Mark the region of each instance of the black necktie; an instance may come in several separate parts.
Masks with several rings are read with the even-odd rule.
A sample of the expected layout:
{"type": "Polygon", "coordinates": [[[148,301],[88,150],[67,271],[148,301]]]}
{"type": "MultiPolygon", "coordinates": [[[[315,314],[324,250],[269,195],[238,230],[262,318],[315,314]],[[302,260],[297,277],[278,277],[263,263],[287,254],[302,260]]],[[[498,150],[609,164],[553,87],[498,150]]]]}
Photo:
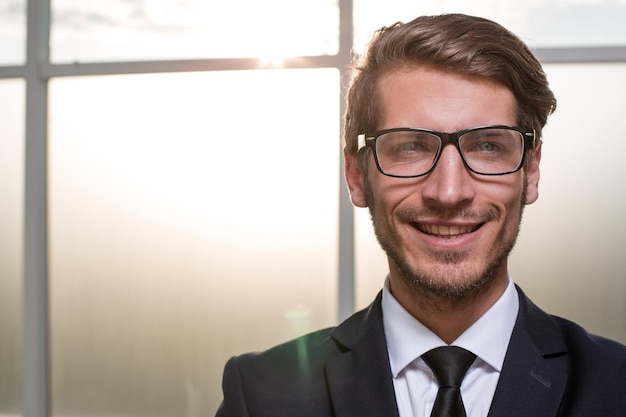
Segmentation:
{"type": "Polygon", "coordinates": [[[465,409],[461,397],[460,390],[460,386],[465,374],[477,356],[466,350],[455,346],[444,346],[432,350],[422,355],[423,359],[433,372],[439,384],[439,389],[435,400],[431,417],[466,417],[465,409]]]}

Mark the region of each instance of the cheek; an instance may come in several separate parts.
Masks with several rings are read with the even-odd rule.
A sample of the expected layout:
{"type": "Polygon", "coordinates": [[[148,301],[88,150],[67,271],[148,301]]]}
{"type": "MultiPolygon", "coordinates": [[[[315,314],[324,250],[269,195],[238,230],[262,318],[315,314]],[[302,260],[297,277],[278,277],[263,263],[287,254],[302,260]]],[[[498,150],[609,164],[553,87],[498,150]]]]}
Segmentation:
{"type": "Polygon", "coordinates": [[[479,189],[476,194],[477,197],[474,202],[474,207],[480,209],[480,207],[493,206],[501,215],[500,221],[504,228],[511,227],[518,227],[513,225],[519,222],[525,205],[526,197],[526,181],[524,176],[520,175],[516,178],[512,178],[501,177],[499,182],[493,182],[485,185],[481,192],[479,189]]]}
{"type": "Polygon", "coordinates": [[[369,207],[385,213],[391,216],[394,211],[400,207],[409,206],[415,207],[420,205],[419,196],[419,186],[415,184],[414,180],[393,178],[385,176],[376,172],[373,178],[370,179],[366,188],[366,197],[369,207]]]}
{"type": "Polygon", "coordinates": [[[518,189],[520,191],[512,195],[511,195],[506,206],[506,213],[507,221],[510,225],[510,228],[518,229],[526,202],[527,197],[525,184],[518,188],[510,187],[509,192],[514,189],[518,189]]]}

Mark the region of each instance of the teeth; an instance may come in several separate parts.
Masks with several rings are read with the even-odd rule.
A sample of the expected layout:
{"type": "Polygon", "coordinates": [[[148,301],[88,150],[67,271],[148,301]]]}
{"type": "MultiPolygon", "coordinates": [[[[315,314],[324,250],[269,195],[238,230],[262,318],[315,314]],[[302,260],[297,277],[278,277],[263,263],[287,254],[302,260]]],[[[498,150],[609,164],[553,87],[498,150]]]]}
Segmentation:
{"type": "Polygon", "coordinates": [[[454,226],[432,225],[428,225],[420,224],[419,229],[427,234],[443,236],[454,236],[463,234],[470,233],[478,227],[472,226],[454,226]]]}

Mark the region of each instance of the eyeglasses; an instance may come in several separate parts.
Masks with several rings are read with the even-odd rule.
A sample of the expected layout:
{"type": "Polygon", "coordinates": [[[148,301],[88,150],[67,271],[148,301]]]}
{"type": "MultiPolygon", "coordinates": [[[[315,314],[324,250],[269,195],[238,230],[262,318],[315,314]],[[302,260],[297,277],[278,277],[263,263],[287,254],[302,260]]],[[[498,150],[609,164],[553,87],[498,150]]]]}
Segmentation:
{"type": "Polygon", "coordinates": [[[416,128],[398,128],[382,130],[371,133],[358,135],[358,151],[367,146],[372,148],[378,170],[383,174],[391,177],[408,178],[426,175],[434,169],[445,146],[451,144],[455,146],[460,154],[465,165],[472,172],[483,175],[503,175],[516,172],[523,166],[526,149],[533,149],[535,145],[535,130],[512,126],[496,125],[472,128],[452,133],[448,133],[416,128]]]}

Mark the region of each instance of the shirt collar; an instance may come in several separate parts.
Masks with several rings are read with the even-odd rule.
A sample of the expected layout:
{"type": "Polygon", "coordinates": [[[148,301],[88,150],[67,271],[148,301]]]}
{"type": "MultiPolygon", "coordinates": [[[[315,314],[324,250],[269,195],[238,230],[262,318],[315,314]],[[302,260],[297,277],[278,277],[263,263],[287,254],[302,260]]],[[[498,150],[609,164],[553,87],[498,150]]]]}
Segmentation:
{"type": "MultiPolygon", "coordinates": [[[[452,344],[470,351],[497,371],[501,371],[509,341],[518,314],[519,304],[517,292],[509,275],[507,288],[495,304],[456,340],[452,344]]],[[[383,289],[382,304],[384,330],[388,349],[391,371],[395,378],[408,365],[425,353],[433,348],[446,345],[439,337],[408,313],[391,294],[387,278],[383,289]]]]}

